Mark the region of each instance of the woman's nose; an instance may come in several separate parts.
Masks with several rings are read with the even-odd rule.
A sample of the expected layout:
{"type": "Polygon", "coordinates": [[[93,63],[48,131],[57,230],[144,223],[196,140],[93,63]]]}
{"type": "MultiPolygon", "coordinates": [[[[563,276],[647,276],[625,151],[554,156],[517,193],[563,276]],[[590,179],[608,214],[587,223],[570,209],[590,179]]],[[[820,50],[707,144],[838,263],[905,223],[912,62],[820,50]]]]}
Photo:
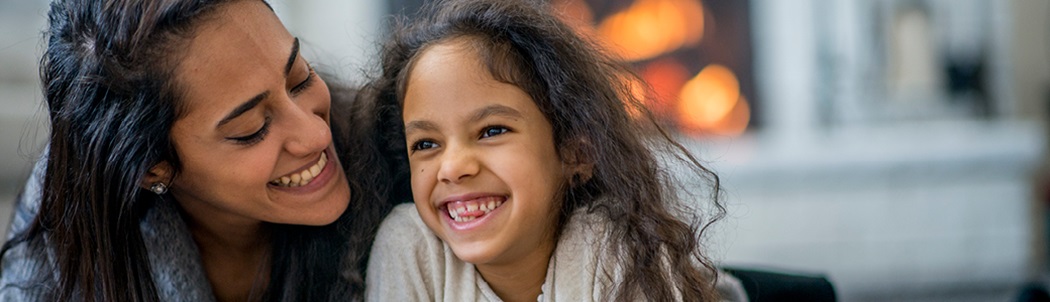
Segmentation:
{"type": "Polygon", "coordinates": [[[327,120],[327,111],[322,112],[310,106],[302,106],[306,104],[293,104],[290,109],[288,128],[287,130],[289,134],[284,148],[290,153],[297,156],[306,156],[314,154],[327,148],[332,142],[331,130],[327,120]]]}

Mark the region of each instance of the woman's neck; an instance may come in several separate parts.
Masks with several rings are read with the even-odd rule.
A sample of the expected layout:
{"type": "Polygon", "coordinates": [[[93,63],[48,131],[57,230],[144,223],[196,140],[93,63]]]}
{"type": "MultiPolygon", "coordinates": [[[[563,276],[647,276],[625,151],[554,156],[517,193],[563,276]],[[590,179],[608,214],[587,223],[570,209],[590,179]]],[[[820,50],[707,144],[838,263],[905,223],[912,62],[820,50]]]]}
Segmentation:
{"type": "Polygon", "coordinates": [[[183,205],[184,218],[201,255],[201,262],[214,293],[218,301],[246,301],[259,299],[269,281],[269,250],[271,249],[269,231],[261,221],[213,214],[218,212],[183,205]]]}
{"type": "Polygon", "coordinates": [[[479,264],[475,265],[478,271],[496,294],[503,300],[509,302],[527,301],[534,302],[541,293],[553,252],[554,246],[553,242],[547,246],[538,248],[524,257],[519,258],[512,262],[503,264],[479,264]]]}

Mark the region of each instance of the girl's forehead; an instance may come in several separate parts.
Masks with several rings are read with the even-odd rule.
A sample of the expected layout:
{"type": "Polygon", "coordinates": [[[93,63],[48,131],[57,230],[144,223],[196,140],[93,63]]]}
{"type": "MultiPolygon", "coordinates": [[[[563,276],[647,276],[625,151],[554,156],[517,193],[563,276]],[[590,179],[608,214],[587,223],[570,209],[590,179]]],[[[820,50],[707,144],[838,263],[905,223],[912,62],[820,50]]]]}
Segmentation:
{"type": "Polygon", "coordinates": [[[407,76],[404,80],[403,89],[407,92],[413,84],[422,81],[440,81],[457,79],[467,77],[477,82],[484,82],[494,79],[480,54],[475,49],[464,47],[463,43],[458,43],[454,41],[447,42],[431,45],[420,51],[410,63],[407,76]]]}
{"type": "Polygon", "coordinates": [[[487,107],[492,104],[500,103],[521,111],[537,111],[535,101],[519,87],[499,80],[494,77],[476,52],[468,51],[454,44],[433,45],[419,57],[408,78],[403,104],[406,117],[413,116],[431,116],[440,117],[440,112],[453,112],[464,107],[471,107],[475,109],[487,107]]]}

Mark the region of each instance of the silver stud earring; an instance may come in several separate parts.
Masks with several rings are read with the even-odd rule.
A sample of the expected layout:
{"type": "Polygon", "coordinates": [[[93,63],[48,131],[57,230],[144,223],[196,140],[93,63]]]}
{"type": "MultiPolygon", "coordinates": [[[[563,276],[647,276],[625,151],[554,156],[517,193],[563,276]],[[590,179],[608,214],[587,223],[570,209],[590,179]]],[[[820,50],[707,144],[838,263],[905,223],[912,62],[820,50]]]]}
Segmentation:
{"type": "Polygon", "coordinates": [[[151,185],[150,190],[154,193],[158,195],[162,195],[166,193],[167,193],[168,189],[166,185],[162,182],[156,182],[151,185]]]}

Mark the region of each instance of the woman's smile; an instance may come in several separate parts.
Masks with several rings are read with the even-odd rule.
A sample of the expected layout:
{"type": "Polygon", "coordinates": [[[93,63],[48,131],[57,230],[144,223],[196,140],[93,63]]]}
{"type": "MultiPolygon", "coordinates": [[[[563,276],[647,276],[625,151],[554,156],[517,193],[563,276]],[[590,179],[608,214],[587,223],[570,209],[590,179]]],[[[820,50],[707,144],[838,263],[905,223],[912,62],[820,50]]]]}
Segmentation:
{"type": "Polygon", "coordinates": [[[326,171],[329,163],[328,156],[328,150],[327,149],[323,152],[321,152],[319,157],[314,164],[273,180],[269,181],[272,185],[285,188],[292,187],[303,187],[308,185],[324,171],[326,171]]]}

